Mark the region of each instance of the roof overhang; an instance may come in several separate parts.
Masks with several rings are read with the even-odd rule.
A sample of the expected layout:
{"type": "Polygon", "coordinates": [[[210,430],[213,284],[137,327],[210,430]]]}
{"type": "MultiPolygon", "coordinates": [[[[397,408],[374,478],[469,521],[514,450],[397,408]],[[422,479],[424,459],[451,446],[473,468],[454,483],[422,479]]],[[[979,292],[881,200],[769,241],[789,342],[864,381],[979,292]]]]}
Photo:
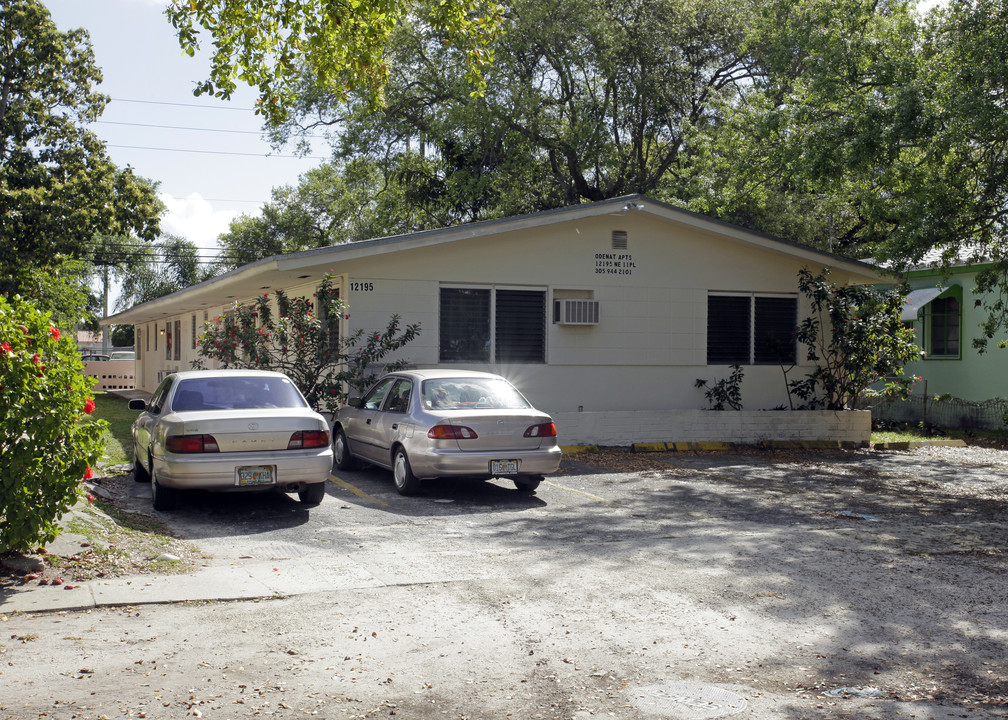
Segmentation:
{"type": "Polygon", "coordinates": [[[207,307],[226,305],[238,299],[254,297],[278,288],[288,288],[312,278],[318,279],[341,262],[441,244],[605,216],[638,213],[660,218],[674,225],[687,227],[725,239],[793,257],[811,265],[829,266],[846,273],[853,283],[876,283],[888,279],[889,273],[872,265],[772,237],[638,195],[555,209],[533,214],[480,222],[448,228],[344,244],[274,256],[254,262],[215,278],[102,319],[101,324],[140,324],[207,307]]]}
{"type": "Polygon", "coordinates": [[[901,316],[901,321],[906,322],[910,322],[915,321],[920,310],[944,292],[947,288],[924,288],[910,291],[906,297],[901,316]]]}

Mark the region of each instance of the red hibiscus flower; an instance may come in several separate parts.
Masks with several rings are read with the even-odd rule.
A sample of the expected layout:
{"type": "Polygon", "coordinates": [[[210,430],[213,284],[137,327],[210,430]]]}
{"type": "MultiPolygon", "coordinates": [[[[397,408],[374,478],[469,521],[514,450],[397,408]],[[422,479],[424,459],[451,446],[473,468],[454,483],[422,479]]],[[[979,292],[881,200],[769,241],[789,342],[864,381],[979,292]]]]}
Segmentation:
{"type": "Polygon", "coordinates": [[[60,337],[60,331],[55,327],[51,326],[49,330],[50,334],[53,339],[59,339],[60,337]]]}
{"type": "Polygon", "coordinates": [[[94,411],[95,407],[95,403],[92,398],[88,398],[84,406],[83,411],[86,414],[90,414],[94,411]]]}

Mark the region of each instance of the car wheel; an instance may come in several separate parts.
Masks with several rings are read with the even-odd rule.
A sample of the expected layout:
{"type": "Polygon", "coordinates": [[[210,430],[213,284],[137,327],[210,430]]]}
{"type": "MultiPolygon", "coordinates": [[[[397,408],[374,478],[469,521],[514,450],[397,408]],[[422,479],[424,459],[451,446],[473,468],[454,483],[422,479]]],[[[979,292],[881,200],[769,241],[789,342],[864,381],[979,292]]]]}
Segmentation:
{"type": "Polygon", "coordinates": [[[346,436],[342,428],[338,428],[333,443],[334,464],[337,469],[343,471],[353,470],[357,464],[355,459],[350,452],[346,436]]]}
{"type": "Polygon", "coordinates": [[[513,481],[518,491],[529,493],[534,493],[544,478],[540,477],[526,477],[524,478],[515,478],[513,481]]]}
{"type": "Polygon", "coordinates": [[[150,482],[150,476],[147,470],[143,466],[138,457],[134,454],[134,480],[137,482],[150,482]]]}
{"type": "Polygon", "coordinates": [[[306,484],[298,491],[298,495],[300,502],[310,507],[318,506],[322,501],[325,496],[326,482],[306,484]]]}
{"type": "Polygon", "coordinates": [[[411,469],[407,454],[402,447],[398,447],[395,451],[393,459],[393,472],[395,485],[399,494],[406,496],[415,494],[419,489],[420,482],[415,476],[411,469]]]}
{"type": "Polygon", "coordinates": [[[174,488],[166,487],[159,483],[152,463],[150,472],[151,480],[152,500],[154,509],[161,511],[168,511],[172,510],[176,507],[178,491],[174,488]]]}

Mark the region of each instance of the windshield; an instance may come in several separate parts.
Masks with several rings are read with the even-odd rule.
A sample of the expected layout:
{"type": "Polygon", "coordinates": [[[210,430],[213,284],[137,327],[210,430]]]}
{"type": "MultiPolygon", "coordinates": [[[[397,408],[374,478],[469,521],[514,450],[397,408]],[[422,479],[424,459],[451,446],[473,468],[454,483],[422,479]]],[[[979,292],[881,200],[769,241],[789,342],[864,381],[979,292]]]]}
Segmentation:
{"type": "Polygon", "coordinates": [[[461,377],[463,378],[443,378],[427,380],[422,385],[422,396],[425,409],[464,409],[477,408],[500,409],[526,409],[531,407],[522,395],[509,383],[502,379],[461,377]]]}
{"type": "Polygon", "coordinates": [[[265,376],[237,376],[231,377],[192,378],[180,381],[171,405],[174,411],[307,407],[306,403],[291,381],[287,377],[265,376]]]}

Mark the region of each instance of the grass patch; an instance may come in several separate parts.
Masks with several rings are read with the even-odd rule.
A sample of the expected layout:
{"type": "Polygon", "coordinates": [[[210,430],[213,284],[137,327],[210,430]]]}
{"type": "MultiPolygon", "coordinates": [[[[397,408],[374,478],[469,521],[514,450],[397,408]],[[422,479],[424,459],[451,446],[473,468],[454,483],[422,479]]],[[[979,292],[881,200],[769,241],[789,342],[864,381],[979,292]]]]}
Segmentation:
{"type": "Polygon", "coordinates": [[[914,441],[939,439],[944,440],[952,439],[952,435],[938,431],[932,430],[927,430],[917,427],[912,426],[904,428],[890,428],[883,430],[873,430],[871,434],[871,441],[873,444],[878,443],[888,443],[914,441]]]}
{"type": "Polygon", "coordinates": [[[147,573],[171,574],[190,572],[201,557],[194,547],[170,535],[159,521],[147,515],[125,511],[109,502],[95,501],[99,508],[84,507],[77,509],[65,526],[68,531],[86,538],[90,546],[71,556],[46,555],[46,562],[79,581],[102,577],[112,577],[126,574],[147,573]],[[160,558],[166,554],[174,555],[177,559],[160,558]]]}
{"type": "Polygon", "coordinates": [[[105,453],[98,463],[99,466],[122,464],[132,462],[132,445],[131,426],[139,413],[128,409],[128,399],[101,392],[95,392],[95,409],[90,417],[108,422],[108,427],[104,430],[102,438],[105,448],[105,453]]]}

